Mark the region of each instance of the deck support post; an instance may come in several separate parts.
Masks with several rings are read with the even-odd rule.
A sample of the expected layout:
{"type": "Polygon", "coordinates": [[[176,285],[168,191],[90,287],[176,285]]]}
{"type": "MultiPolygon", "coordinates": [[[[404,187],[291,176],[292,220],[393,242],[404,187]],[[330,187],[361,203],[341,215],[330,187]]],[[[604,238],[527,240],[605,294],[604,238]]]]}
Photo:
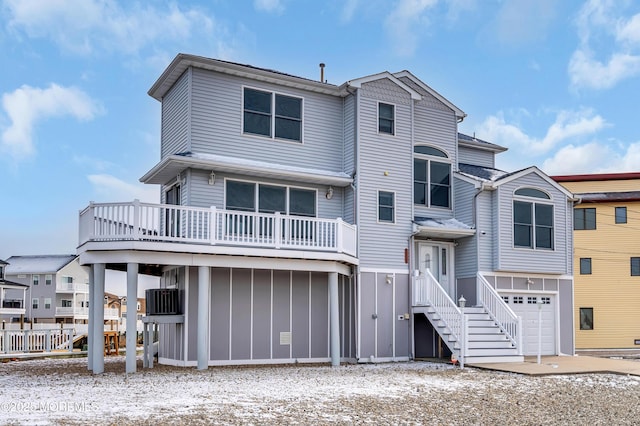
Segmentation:
{"type": "Polygon", "coordinates": [[[209,348],[209,321],[210,299],[210,268],[206,266],[198,266],[198,296],[197,319],[197,370],[204,370],[208,368],[209,348]]]}
{"type": "Polygon", "coordinates": [[[136,373],[136,368],[137,333],[137,299],[138,277],[138,263],[127,263],[127,301],[126,305],[127,309],[126,328],[126,373],[136,373]]]}
{"type": "Polygon", "coordinates": [[[94,331],[93,333],[95,319],[94,318],[94,302],[93,304],[95,290],[94,286],[95,284],[94,280],[93,265],[89,266],[89,296],[88,317],[87,340],[87,358],[88,370],[91,371],[93,370],[93,339],[94,331]]]}
{"type": "Polygon", "coordinates": [[[102,374],[104,371],[104,295],[105,279],[105,263],[98,263],[93,265],[94,291],[90,306],[93,306],[94,313],[93,318],[93,326],[92,330],[93,334],[92,345],[93,350],[92,359],[93,368],[92,370],[94,374],[102,374]]]}
{"type": "Polygon", "coordinates": [[[329,299],[330,317],[330,348],[331,366],[340,366],[340,339],[339,316],[339,303],[338,280],[338,272],[330,272],[328,275],[329,299]]]}

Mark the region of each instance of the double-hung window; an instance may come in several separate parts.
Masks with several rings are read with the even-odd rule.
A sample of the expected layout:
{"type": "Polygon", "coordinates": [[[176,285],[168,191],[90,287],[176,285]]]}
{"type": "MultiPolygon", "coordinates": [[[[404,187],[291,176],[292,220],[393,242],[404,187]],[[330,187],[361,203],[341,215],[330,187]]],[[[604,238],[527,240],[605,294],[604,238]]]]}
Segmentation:
{"type": "Polygon", "coordinates": [[[271,213],[279,212],[285,214],[299,216],[316,217],[316,191],[307,189],[242,181],[226,180],[226,209],[231,210],[237,210],[250,212],[271,213]]]}
{"type": "Polygon", "coordinates": [[[248,88],[244,88],[243,113],[243,133],[301,142],[302,138],[302,98],[248,88]]]}
{"type": "Polygon", "coordinates": [[[451,209],[451,166],[447,154],[436,148],[422,145],[414,147],[414,204],[440,208],[451,209]]]}
{"type": "Polygon", "coordinates": [[[383,103],[378,103],[378,132],[381,133],[393,135],[395,134],[395,109],[394,105],[383,103]]]}
{"type": "Polygon", "coordinates": [[[537,249],[554,249],[554,212],[553,205],[541,201],[550,199],[549,195],[542,191],[532,188],[522,188],[515,191],[515,195],[520,199],[513,200],[513,225],[514,247],[537,249]],[[539,198],[540,201],[527,200],[526,198],[539,198]]]}
{"type": "Polygon", "coordinates": [[[380,222],[395,223],[395,195],[393,192],[379,191],[378,194],[378,221],[380,222]]]}
{"type": "Polygon", "coordinates": [[[51,285],[52,283],[52,274],[46,274],[45,277],[45,285],[51,285]]]}
{"type": "Polygon", "coordinates": [[[36,275],[38,274],[32,276],[32,285],[39,285],[40,279],[40,275],[36,275]]]}
{"type": "Polygon", "coordinates": [[[574,210],[574,230],[592,230],[596,229],[596,208],[579,208],[574,210]]]}

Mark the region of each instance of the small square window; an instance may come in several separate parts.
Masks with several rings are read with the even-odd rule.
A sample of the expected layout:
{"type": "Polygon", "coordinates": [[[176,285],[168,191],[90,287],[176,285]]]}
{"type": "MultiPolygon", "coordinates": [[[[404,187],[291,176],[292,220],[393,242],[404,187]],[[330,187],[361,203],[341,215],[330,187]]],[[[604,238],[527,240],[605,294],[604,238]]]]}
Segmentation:
{"type": "Polygon", "coordinates": [[[631,257],[630,261],[631,265],[631,276],[640,276],[640,257],[631,257]]]}
{"type": "Polygon", "coordinates": [[[580,330],[593,330],[594,328],[593,308],[580,308],[580,330]]]}
{"type": "Polygon", "coordinates": [[[627,223],[627,208],[625,207],[616,207],[615,210],[615,223],[618,224],[622,224],[627,223]]]}
{"type": "Polygon", "coordinates": [[[384,222],[395,223],[395,210],[394,203],[395,194],[392,192],[378,191],[378,222],[384,222]]]}
{"type": "Polygon", "coordinates": [[[523,297],[521,296],[513,296],[513,303],[516,304],[523,304],[523,297]]]}
{"type": "Polygon", "coordinates": [[[509,296],[502,296],[503,301],[508,304],[509,302],[509,296]]]}
{"type": "Polygon", "coordinates": [[[547,305],[551,304],[551,298],[549,297],[541,297],[542,303],[542,304],[546,304],[547,305]]]}
{"type": "Polygon", "coordinates": [[[395,116],[394,105],[387,104],[383,103],[378,103],[378,109],[379,133],[394,134],[394,126],[395,116]]]}
{"type": "Polygon", "coordinates": [[[580,274],[583,275],[588,274],[592,274],[592,259],[590,258],[580,258],[580,274]]]}
{"type": "Polygon", "coordinates": [[[537,302],[537,297],[533,296],[534,297],[529,296],[531,297],[527,297],[527,303],[530,304],[536,304],[537,302]]]}

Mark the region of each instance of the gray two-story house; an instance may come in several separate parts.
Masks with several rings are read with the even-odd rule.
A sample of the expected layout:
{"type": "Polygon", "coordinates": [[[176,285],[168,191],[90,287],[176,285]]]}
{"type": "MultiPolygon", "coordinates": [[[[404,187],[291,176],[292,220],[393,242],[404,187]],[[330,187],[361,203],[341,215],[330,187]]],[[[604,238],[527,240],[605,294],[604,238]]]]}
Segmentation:
{"type": "MultiPolygon", "coordinates": [[[[145,183],[160,185],[160,205],[138,202],[92,203],[80,213],[79,263],[92,266],[90,275],[92,298],[103,292],[105,268],[128,270],[128,300],[135,301],[138,270],[161,275],[161,288],[147,299],[147,321],[160,324],[159,359],[161,363],[204,368],[210,365],[311,362],[372,362],[452,355],[463,361],[518,360],[541,349],[545,354],[573,353],[572,298],[572,195],[534,167],[512,173],[496,170],[494,158],[506,148],[457,133],[465,113],[409,72],[385,72],[349,81],[339,86],[255,67],[180,53],[148,92],[162,104],[161,158],[140,180],[145,183]]],[[[100,342],[91,343],[89,366],[95,373],[103,370],[100,342]]],[[[135,371],[135,358],[127,358],[127,371],[135,371]]],[[[103,315],[97,303],[89,319],[103,315]]]]}

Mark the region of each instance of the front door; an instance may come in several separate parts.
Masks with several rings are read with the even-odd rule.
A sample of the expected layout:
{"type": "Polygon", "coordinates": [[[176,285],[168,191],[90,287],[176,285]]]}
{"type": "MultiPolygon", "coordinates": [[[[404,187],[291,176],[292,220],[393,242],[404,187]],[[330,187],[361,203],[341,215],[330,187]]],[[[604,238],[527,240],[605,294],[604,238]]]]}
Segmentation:
{"type": "Polygon", "coordinates": [[[419,243],[418,250],[418,267],[420,274],[424,274],[427,268],[431,273],[454,301],[456,300],[455,288],[453,276],[453,245],[446,243],[437,243],[430,242],[426,243],[419,243]]]}

